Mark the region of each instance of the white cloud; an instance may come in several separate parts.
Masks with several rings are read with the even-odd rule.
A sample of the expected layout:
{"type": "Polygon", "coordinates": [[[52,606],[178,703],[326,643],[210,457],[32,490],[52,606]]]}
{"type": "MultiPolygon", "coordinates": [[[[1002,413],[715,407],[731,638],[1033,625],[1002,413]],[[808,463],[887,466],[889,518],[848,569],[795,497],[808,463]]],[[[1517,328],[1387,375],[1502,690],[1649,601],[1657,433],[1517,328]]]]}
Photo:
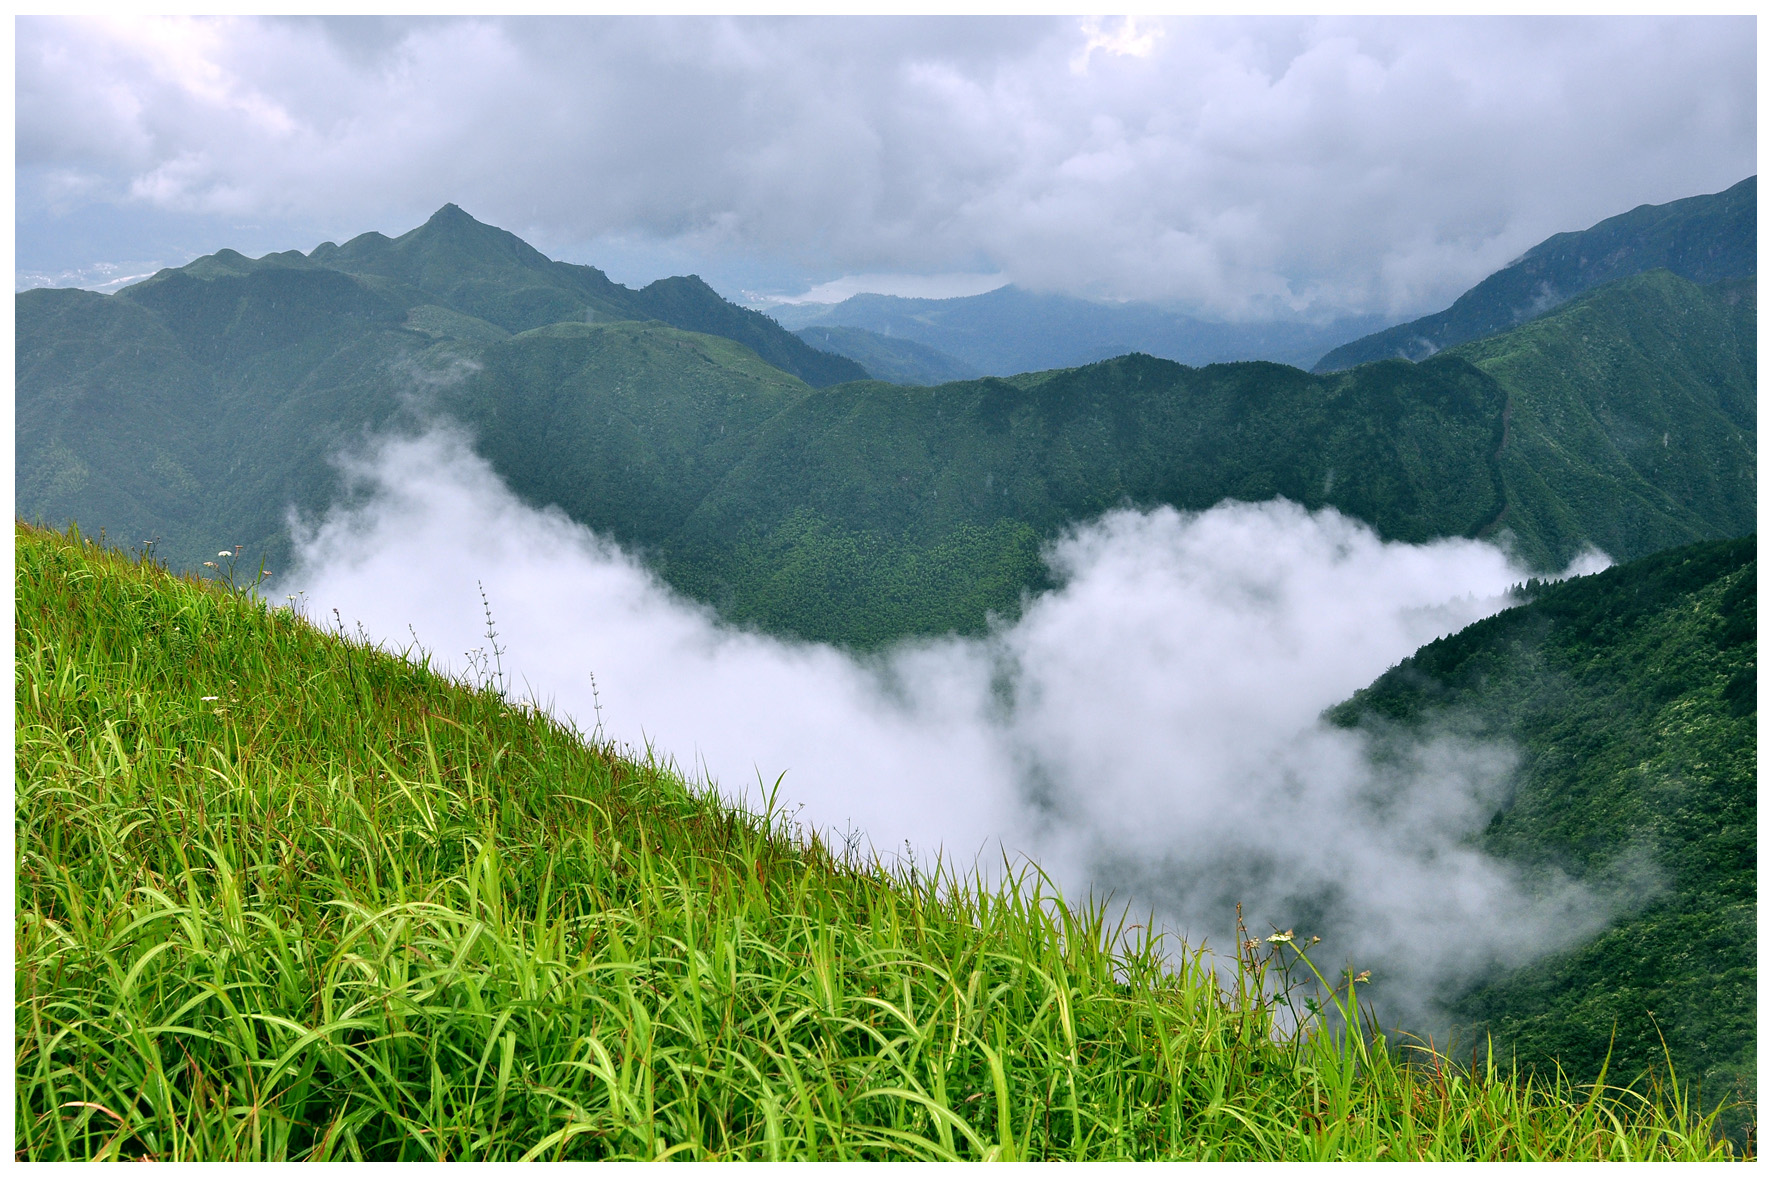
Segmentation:
{"type": "Polygon", "coordinates": [[[1123,17],[1117,28],[1109,31],[1100,17],[1085,18],[1080,25],[1086,38],[1084,45],[1070,61],[1072,73],[1087,74],[1091,57],[1098,49],[1117,56],[1149,57],[1163,31],[1160,27],[1154,28],[1135,17],[1123,17]]]}
{"type": "Polygon", "coordinates": [[[780,776],[782,797],[810,827],[838,833],[859,827],[886,854],[907,843],[925,862],[938,848],[964,868],[1030,853],[1078,899],[1093,887],[1224,948],[1238,900],[1256,928],[1311,919],[1334,953],[1380,972],[1398,1002],[1499,961],[1517,963],[1593,929],[1604,905],[1576,887],[1532,893],[1471,845],[1512,782],[1512,750],[1451,735],[1406,743],[1386,767],[1373,767],[1366,735],[1324,727],[1317,715],[1425,642],[1497,609],[1524,572],[1482,542],[1453,540],[1418,546],[1382,542],[1357,521],[1284,503],[1227,504],[1203,513],[1117,511],[1075,531],[1050,553],[1059,587],[989,638],[914,642],[870,659],[733,629],[663,588],[641,564],[558,513],[524,507],[458,437],[445,433],[386,443],[352,467],[366,494],[300,539],[307,609],[403,646],[412,632],[458,672],[486,641],[478,585],[484,583],[516,689],[636,747],[651,746],[751,803],[780,776]]]}
{"type": "Polygon", "coordinates": [[[169,209],[324,224],[333,235],[406,229],[448,200],[559,255],[611,236],[647,239],[719,262],[795,268],[802,288],[850,274],[1000,273],[1022,285],[1109,296],[1165,298],[1224,313],[1430,310],[1544,237],[1635,206],[1723,188],[1755,169],[1755,60],[1752,18],[1058,20],[1054,19],[74,20],[31,18],[18,22],[18,149],[23,207],[106,197],[169,209]]]}
{"type": "Polygon", "coordinates": [[[873,293],[909,298],[943,299],[970,296],[985,293],[1008,284],[1003,275],[954,273],[927,275],[905,274],[869,274],[849,275],[813,286],[802,294],[790,296],[756,296],[752,300],[759,303],[775,303],[795,305],[809,303],[832,304],[861,293],[873,293]]]}

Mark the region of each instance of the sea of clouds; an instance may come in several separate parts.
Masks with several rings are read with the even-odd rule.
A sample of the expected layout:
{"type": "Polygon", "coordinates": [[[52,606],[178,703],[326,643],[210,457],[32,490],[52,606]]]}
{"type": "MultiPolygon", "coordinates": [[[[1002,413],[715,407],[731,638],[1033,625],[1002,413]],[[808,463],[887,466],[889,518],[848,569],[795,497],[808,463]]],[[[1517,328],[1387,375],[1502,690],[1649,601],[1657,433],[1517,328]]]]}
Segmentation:
{"type": "Polygon", "coordinates": [[[1495,966],[1514,966],[1592,933],[1609,914],[1608,901],[1564,880],[1525,882],[1471,841],[1507,799],[1518,757],[1513,747],[1443,731],[1389,738],[1375,757],[1373,733],[1330,727],[1319,716],[1425,643],[1505,607],[1527,572],[1487,542],[1390,543],[1331,508],[1311,513],[1288,501],[1225,503],[1205,512],[1119,509],[1065,533],[1047,552],[1056,585],[985,636],[914,640],[870,656],[740,629],[672,591],[640,560],[558,512],[521,503],[459,433],[443,427],[381,441],[343,464],[355,493],[322,518],[295,522],[299,564],[287,581],[311,618],[361,629],[394,649],[421,643],[437,665],[470,678],[492,653],[482,595],[490,606],[509,690],[626,746],[672,759],[692,778],[758,809],[770,790],[804,827],[893,861],[991,871],[1034,860],[1075,900],[1092,896],[1228,957],[1240,902],[1250,930],[1323,935],[1325,960],[1373,971],[1398,1017],[1426,1017],[1436,995],[1495,966]]]}

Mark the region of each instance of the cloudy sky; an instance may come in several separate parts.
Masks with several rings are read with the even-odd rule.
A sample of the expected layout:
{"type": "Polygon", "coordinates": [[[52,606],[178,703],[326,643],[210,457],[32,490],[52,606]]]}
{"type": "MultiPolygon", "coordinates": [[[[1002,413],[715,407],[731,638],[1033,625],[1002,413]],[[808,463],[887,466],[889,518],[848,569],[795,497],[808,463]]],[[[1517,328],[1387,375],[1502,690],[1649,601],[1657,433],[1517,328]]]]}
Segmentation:
{"type": "Polygon", "coordinates": [[[1096,297],[1155,299],[1225,317],[1430,312],[1543,238],[1648,203],[1719,190],[1755,172],[1755,26],[1752,18],[1296,19],[416,19],[20,20],[17,24],[17,283],[104,287],[225,245],[252,254],[413,227],[446,201],[519,234],[552,256],[598,265],[628,284],[697,271],[728,296],[837,297],[860,290],[950,295],[1005,283],[1096,297]]]}

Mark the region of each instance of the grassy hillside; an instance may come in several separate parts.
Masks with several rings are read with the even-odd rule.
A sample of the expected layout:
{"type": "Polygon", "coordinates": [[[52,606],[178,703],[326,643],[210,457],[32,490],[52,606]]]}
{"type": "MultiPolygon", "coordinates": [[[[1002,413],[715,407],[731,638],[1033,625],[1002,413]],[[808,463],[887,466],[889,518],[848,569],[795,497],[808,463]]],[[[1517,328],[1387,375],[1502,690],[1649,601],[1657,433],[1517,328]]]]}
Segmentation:
{"type": "Polygon", "coordinates": [[[1322,357],[1312,369],[1324,373],[1387,358],[1423,359],[1441,350],[1509,330],[1540,315],[1584,291],[1646,271],[1664,268],[1699,285],[1753,276],[1757,262],[1757,177],[1749,177],[1721,193],[1692,197],[1656,206],[1644,205],[1580,231],[1556,234],[1469,290],[1444,311],[1345,343],[1322,357]]]}
{"type": "Polygon", "coordinates": [[[1553,865],[1613,894],[1638,896],[1607,932],[1581,948],[1479,986],[1453,1002],[1473,1042],[1490,1033],[1540,1070],[1557,1060],[1577,1077],[1598,1073],[1610,1041],[1612,1066],[1632,1073],[1671,1057],[1676,1068],[1701,1083],[1706,1103],[1753,1096],[1755,1079],[1756,681],[1755,540],[1751,538],[1684,547],[1570,582],[1533,587],[1533,600],[1425,647],[1332,714],[1340,723],[1416,728],[1446,724],[1511,741],[1525,752],[1515,795],[1482,836],[1488,850],[1534,869],[1553,865]]]}
{"type": "Polygon", "coordinates": [[[1521,328],[1452,351],[1495,377],[1508,394],[1508,430],[1499,461],[1509,506],[1501,521],[1519,538],[1521,554],[1542,567],[1563,563],[1589,542],[1623,559],[1703,538],[1752,532],[1756,518],[1756,295],[1752,279],[1701,287],[1661,269],[1602,287],[1521,328]]]}
{"type": "MultiPolygon", "coordinates": [[[[1512,1159],[1728,1156],[1669,1090],[1654,1099],[1461,1075],[1428,1059],[1407,1068],[1384,1045],[1317,1032],[1278,1035],[1260,963],[1245,962],[1240,989],[1222,993],[1197,957],[1166,970],[1150,944],[1106,949],[1108,928],[1029,884],[949,889],[838,859],[768,816],[734,813],[656,765],[625,759],[539,715],[225,590],[176,578],[77,540],[20,527],[16,539],[16,1155],[35,1160],[786,1158],[1512,1159]]],[[[1304,970],[1294,947],[1276,941],[1262,958],[1304,970]]]]}

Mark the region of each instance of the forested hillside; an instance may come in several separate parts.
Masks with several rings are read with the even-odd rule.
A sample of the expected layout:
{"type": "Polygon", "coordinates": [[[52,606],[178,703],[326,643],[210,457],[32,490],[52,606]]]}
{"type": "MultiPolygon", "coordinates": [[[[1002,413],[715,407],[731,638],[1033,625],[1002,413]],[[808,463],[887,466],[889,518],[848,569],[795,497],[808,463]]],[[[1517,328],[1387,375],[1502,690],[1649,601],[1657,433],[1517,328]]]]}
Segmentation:
{"type": "Polygon", "coordinates": [[[1501,521],[1518,539],[1521,553],[1540,567],[1568,560],[1585,543],[1624,559],[1710,535],[1742,534],[1756,529],[1756,291],[1751,279],[1700,286],[1660,269],[1603,286],[1524,327],[1452,350],[1494,377],[1508,395],[1507,440],[1498,457],[1509,506],[1501,521]]]}
{"type": "Polygon", "coordinates": [[[1659,270],[1606,285],[1534,322],[1417,365],[1395,360],[1325,376],[1260,362],[1192,367],[1135,354],[1074,368],[913,388],[859,380],[816,389],[793,373],[828,379],[840,362],[685,278],[629,292],[586,267],[565,266],[450,207],[410,234],[251,260],[224,251],[107,297],[76,290],[36,290],[17,297],[17,506],[23,517],[85,526],[131,544],[157,537],[161,556],[186,568],[238,544],[279,572],[290,558],[289,510],[314,517],[341,485],[328,459],[382,430],[456,420],[516,491],[642,550],[672,583],[738,619],[777,631],[870,647],[910,633],[976,632],[1042,582],[1041,545],[1067,526],[1124,503],[1203,509],[1227,497],[1337,507],[1396,539],[1508,535],[1535,568],[1556,569],[1589,544],[1618,559],[1755,528],[1754,297],[1751,282],[1702,287],[1659,270]]]}
{"type": "MultiPolygon", "coordinates": [[[[1530,1068],[1591,1078],[1610,1055],[1610,1073],[1628,1077],[1671,1060],[1677,1072],[1702,1084],[1706,1104],[1754,1096],[1756,1056],[1756,566],[1754,537],[1682,547],[1566,583],[1527,586],[1530,602],[1433,642],[1331,713],[1338,724],[1370,726],[1383,740],[1449,727],[1471,735],[1502,738],[1524,752],[1513,795],[1481,837],[1486,849],[1531,871],[1562,870],[1623,901],[1624,910],[1607,931],[1582,947],[1450,996],[1467,1050],[1493,1035],[1530,1068]]],[[[1744,1115],[1731,1113],[1736,1132],[1744,1129],[1744,1115]]]]}

